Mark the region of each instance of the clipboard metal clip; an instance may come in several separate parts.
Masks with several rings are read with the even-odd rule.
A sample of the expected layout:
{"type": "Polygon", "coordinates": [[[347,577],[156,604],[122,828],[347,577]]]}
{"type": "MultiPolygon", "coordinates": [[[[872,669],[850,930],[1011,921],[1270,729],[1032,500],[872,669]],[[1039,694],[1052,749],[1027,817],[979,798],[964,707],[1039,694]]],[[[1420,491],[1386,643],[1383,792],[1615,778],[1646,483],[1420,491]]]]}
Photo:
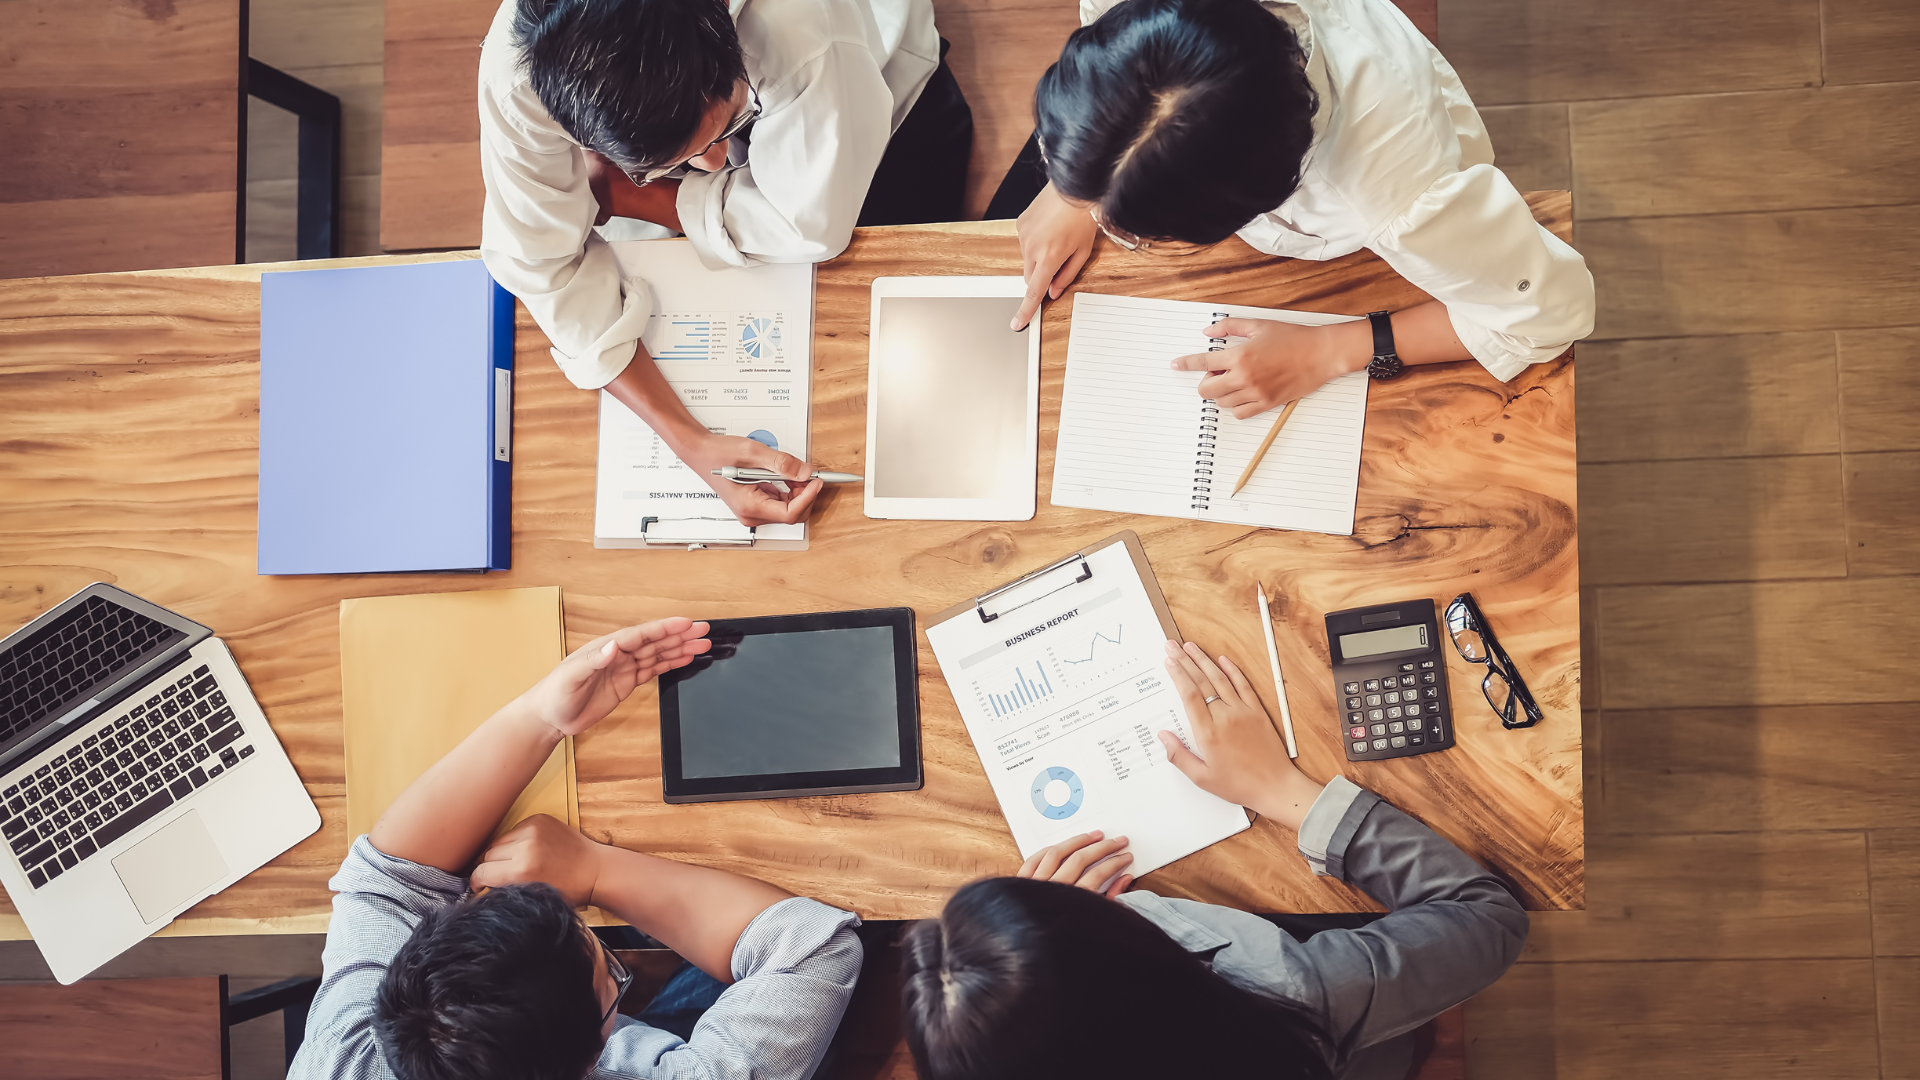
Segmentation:
{"type": "Polygon", "coordinates": [[[1007,584],[975,598],[976,611],[982,623],[989,623],[1006,614],[1072,586],[1089,580],[1093,574],[1091,566],[1083,553],[1075,553],[1060,561],[1025,575],[1007,584]],[[1036,593],[1030,587],[1038,587],[1043,580],[1077,568],[1077,575],[1036,593]],[[1006,601],[1008,606],[995,610],[989,610],[989,602],[997,599],[1006,601]]]}
{"type": "Polygon", "coordinates": [[[643,543],[649,547],[684,547],[688,550],[700,550],[710,547],[753,547],[755,539],[755,529],[742,525],[734,519],[708,518],[688,518],[678,519],[647,516],[642,519],[640,533],[643,543]],[[728,525],[732,526],[733,535],[716,535],[716,531],[724,531],[728,525]]]}

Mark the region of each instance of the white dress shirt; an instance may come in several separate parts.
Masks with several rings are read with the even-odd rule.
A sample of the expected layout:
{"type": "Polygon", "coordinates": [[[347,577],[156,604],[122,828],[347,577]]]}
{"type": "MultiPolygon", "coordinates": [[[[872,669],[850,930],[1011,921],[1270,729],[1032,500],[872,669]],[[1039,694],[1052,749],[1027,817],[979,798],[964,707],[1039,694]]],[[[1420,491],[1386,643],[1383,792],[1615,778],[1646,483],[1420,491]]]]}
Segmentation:
{"type": "MultiPolygon", "coordinates": [[[[770,262],[819,262],[836,256],[847,244],[888,141],[940,63],[931,0],[730,0],[748,75],[764,110],[747,138],[732,139],[727,169],[682,180],[676,206],[686,235],[710,267],[770,262]]],[[[653,310],[650,290],[638,279],[623,279],[610,250],[593,225],[599,209],[588,183],[586,151],[550,116],[533,89],[512,31],[516,0],[504,0],[483,44],[479,73],[482,172],[486,188],[480,251],[493,278],[521,300],[553,344],[553,355],[568,378],[583,389],[601,388],[624,370],[653,310]]]]}
{"type": "MultiPolygon", "coordinates": [[[[1298,190],[1280,207],[1253,220],[1237,232],[1250,246],[1273,255],[1327,261],[1367,247],[1401,275],[1446,305],[1460,342],[1498,379],[1509,380],[1531,364],[1552,359],[1592,330],[1595,306],[1593,281],[1580,254],[1536,222],[1522,196],[1499,169],[1485,128],[1458,76],[1434,45],[1388,0],[1269,0],[1262,5],[1293,28],[1308,58],[1305,72],[1319,99],[1313,141],[1298,190]]],[[[1082,23],[1090,23],[1122,0],[1081,0],[1082,23]]]]}

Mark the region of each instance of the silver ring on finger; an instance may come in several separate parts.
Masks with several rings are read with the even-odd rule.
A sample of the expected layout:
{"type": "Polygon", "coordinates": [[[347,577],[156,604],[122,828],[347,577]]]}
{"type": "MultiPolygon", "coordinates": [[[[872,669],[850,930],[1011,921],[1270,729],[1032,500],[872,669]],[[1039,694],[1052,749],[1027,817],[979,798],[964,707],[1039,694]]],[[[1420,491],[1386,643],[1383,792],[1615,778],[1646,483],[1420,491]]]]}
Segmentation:
{"type": "Polygon", "coordinates": [[[1210,704],[1213,702],[1221,699],[1221,695],[1211,695],[1204,699],[1203,704],[1210,704]]]}

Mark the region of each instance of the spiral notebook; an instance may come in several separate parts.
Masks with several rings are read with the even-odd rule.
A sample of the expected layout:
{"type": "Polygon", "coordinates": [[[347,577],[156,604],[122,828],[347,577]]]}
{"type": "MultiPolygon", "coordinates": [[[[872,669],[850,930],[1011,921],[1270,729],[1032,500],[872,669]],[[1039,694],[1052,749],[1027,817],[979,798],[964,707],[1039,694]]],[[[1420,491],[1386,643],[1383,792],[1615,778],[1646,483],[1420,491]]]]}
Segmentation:
{"type": "Polygon", "coordinates": [[[1352,534],[1368,386],[1365,370],[1339,377],[1303,399],[1243,490],[1229,498],[1233,485],[1278,416],[1278,408],[1241,421],[1196,391],[1204,372],[1174,371],[1170,362],[1180,356],[1227,348],[1241,339],[1207,339],[1202,331],[1221,317],[1246,317],[1315,325],[1346,321],[1352,316],[1082,293],[1075,295],[1051,500],[1055,505],[1346,535],[1352,534]]]}

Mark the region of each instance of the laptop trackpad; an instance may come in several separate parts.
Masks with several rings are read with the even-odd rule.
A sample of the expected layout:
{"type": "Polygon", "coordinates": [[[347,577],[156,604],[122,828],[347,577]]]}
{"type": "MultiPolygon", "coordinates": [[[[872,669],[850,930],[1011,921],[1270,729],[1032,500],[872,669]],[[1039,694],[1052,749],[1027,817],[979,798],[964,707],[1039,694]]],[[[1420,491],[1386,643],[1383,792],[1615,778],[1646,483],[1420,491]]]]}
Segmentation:
{"type": "Polygon", "coordinates": [[[190,810],[125,853],[111,860],[144,922],[151,923],[163,918],[175,907],[225,876],[229,869],[195,810],[190,810]]]}

